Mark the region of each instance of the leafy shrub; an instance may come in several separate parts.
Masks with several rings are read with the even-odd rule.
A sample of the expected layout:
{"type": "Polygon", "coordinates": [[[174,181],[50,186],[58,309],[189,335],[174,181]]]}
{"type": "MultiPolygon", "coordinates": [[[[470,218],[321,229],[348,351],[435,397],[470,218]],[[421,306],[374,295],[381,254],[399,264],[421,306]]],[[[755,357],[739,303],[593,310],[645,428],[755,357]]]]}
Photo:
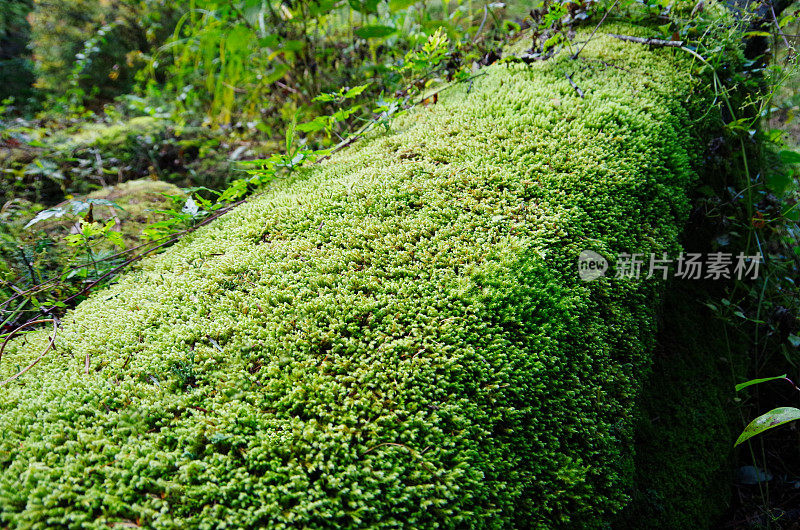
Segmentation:
{"type": "MultiPolygon", "coordinates": [[[[85,302],[67,317],[50,358],[0,392],[0,521],[10,526],[79,525],[93,529],[121,522],[168,528],[253,527],[597,527],[626,505],[633,472],[632,430],[636,401],[649,368],[661,281],[605,278],[583,283],[574,264],[579,251],[673,253],[688,212],[687,190],[693,183],[712,96],[683,52],[641,46],[598,36],[583,51],[587,67],[579,71],[565,53],[545,63],[491,66],[482,77],[443,92],[437,103],[397,119],[397,132],[379,134],[305,173],[306,178],[252,200],[85,302]],[[578,96],[566,74],[586,92],[578,96]]],[[[3,380],[37,356],[48,335],[43,332],[11,346],[0,365],[3,380]]]]}
{"type": "Polygon", "coordinates": [[[147,53],[156,42],[160,42],[171,30],[182,2],[168,2],[125,0],[102,2],[87,0],[35,0],[35,8],[31,17],[33,47],[35,54],[39,87],[58,97],[70,92],[75,104],[95,99],[108,100],[130,89],[134,79],[134,73],[140,66],[136,60],[139,54],[147,53]]]}
{"type": "MultiPolygon", "coordinates": [[[[440,78],[451,76],[457,68],[481,57],[478,51],[484,43],[473,43],[480,12],[472,12],[471,3],[461,0],[439,4],[429,9],[415,7],[416,2],[345,2],[302,0],[296,2],[208,0],[188,3],[170,38],[148,57],[148,66],[139,73],[139,90],[146,99],[171,110],[178,123],[201,123],[213,128],[251,124],[268,137],[278,137],[298,113],[307,119],[326,115],[326,105],[315,98],[320,94],[364,83],[365,78],[381,80],[369,89],[377,96],[380,92],[390,95],[404,86],[402,76],[389,74],[400,70],[408,51],[423,45],[432,34],[449,35],[459,56],[435,69],[429,63],[423,81],[437,73],[440,78]]],[[[343,135],[362,116],[363,112],[352,115],[336,132],[343,135]]],[[[485,42],[492,44],[495,32],[486,30],[485,42]]]]}

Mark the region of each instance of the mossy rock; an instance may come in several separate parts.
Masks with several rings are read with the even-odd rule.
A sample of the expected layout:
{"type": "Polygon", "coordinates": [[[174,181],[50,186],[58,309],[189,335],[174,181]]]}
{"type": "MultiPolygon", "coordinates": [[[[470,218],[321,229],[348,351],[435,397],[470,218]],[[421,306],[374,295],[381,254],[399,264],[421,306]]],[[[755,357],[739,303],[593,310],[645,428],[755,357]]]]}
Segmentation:
{"type": "Polygon", "coordinates": [[[132,118],[123,122],[112,124],[91,123],[83,125],[78,131],[63,135],[54,142],[54,148],[65,151],[71,151],[79,148],[94,147],[106,150],[111,150],[121,147],[133,137],[142,136],[155,136],[164,134],[170,124],[167,120],[145,116],[132,118]]]}
{"type": "MultiPolygon", "coordinates": [[[[94,220],[103,222],[114,219],[117,223],[115,229],[120,232],[127,247],[141,244],[141,230],[151,223],[164,219],[163,211],[171,209],[174,205],[170,196],[179,197],[186,195],[179,187],[169,183],[145,179],[127,182],[92,192],[88,195],[62,202],[54,207],[69,211],[72,200],[87,202],[94,200],[108,201],[114,204],[96,203],[92,204],[92,215],[94,220]]],[[[71,217],[61,217],[41,222],[36,228],[45,232],[57,241],[67,234],[76,232],[78,219],[71,217]]]]}
{"type": "Polygon", "coordinates": [[[106,189],[93,192],[86,197],[90,199],[102,199],[112,202],[121,208],[116,208],[109,206],[94,206],[94,213],[105,219],[113,217],[117,219],[119,229],[125,241],[132,244],[141,243],[141,232],[143,228],[152,223],[164,219],[163,211],[171,209],[174,205],[172,197],[185,197],[185,193],[176,185],[166,182],[147,179],[141,179],[126,182],[106,189]]]}
{"type": "MultiPolygon", "coordinates": [[[[695,74],[691,57],[680,50],[650,48],[598,35],[581,52],[588,61],[575,62],[566,53],[542,63],[489,66],[481,77],[442,92],[439,103],[398,118],[392,132],[374,136],[220,218],[95,295],[65,317],[53,351],[31,371],[2,388],[0,402],[0,523],[14,527],[102,527],[129,522],[160,528],[607,527],[629,503],[635,480],[634,438],[642,388],[652,366],[662,279],[605,277],[581,282],[575,264],[580,251],[674,254],[689,211],[688,189],[695,185],[714,95],[707,78],[695,74]],[[585,92],[581,99],[566,74],[585,92]]],[[[40,354],[49,333],[45,330],[9,347],[0,366],[2,379],[40,354]]],[[[644,31],[621,25],[604,29],[618,34],[644,31]]]]}

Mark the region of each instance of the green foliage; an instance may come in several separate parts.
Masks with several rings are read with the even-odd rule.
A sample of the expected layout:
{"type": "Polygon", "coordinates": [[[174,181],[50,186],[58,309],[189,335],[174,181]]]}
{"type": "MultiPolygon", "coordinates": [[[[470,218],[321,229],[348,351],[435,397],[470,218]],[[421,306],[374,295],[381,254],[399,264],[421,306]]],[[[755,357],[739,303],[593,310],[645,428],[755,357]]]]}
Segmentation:
{"type": "Polygon", "coordinates": [[[85,200],[69,200],[66,205],[48,209],[38,212],[34,218],[26,224],[24,228],[27,229],[40,222],[50,219],[63,217],[68,215],[74,218],[91,210],[95,204],[122,209],[119,205],[110,201],[102,199],[95,199],[89,198],[85,200]]]}
{"type": "Polygon", "coordinates": [[[749,423],[736,441],[735,445],[738,445],[757,435],[775,427],[800,419],[800,409],[789,407],[781,407],[772,410],[758,417],[749,423]]]}
{"type": "MultiPolygon", "coordinates": [[[[773,428],[795,420],[800,419],[800,409],[789,407],[779,407],[757,417],[747,425],[736,441],[734,445],[737,446],[755,436],[773,428]]],[[[795,390],[799,390],[789,378],[785,375],[780,376],[756,379],[737,385],[736,390],[737,392],[743,389],[754,385],[777,380],[783,380],[794,386],[795,390]]]]}
{"type": "Polygon", "coordinates": [[[369,109],[355,109],[331,122],[326,103],[317,97],[341,87],[362,85],[365,78],[379,78],[370,95],[391,94],[405,87],[408,80],[398,72],[410,73],[422,66],[436,74],[450,78],[462,65],[480,57],[481,45],[492,42],[491,36],[474,45],[471,32],[475,31],[476,15],[461,1],[444,3],[434,10],[380,3],[301,1],[289,4],[277,2],[209,1],[188,3],[170,38],[147,58],[149,67],[139,73],[141,94],[148,100],[160,102],[178,122],[200,122],[211,128],[226,127],[239,123],[253,124],[261,134],[275,138],[286,128],[296,114],[317,126],[306,132],[325,131],[320,147],[327,147],[334,133],[345,137],[357,120],[364,119],[369,109]],[[460,51],[459,60],[447,65],[438,65],[440,60],[450,56],[449,41],[460,51]],[[427,39],[436,35],[437,57],[430,56],[431,50],[411,51],[429,44],[427,39]],[[354,25],[354,18],[359,18],[361,25],[354,25]],[[433,61],[423,65],[425,58],[433,61]]]}
{"type": "MultiPolygon", "coordinates": [[[[85,297],[84,287],[127,265],[113,247],[146,238],[148,250],[171,243],[256,191],[272,189],[256,217],[212,243],[199,236],[161,260],[144,265],[147,286],[113,293],[129,302],[87,303],[82,322],[68,333],[66,349],[125,387],[110,391],[92,373],[90,382],[108,414],[120,416],[189,484],[172,481],[167,472],[142,470],[127,434],[116,433],[106,443],[128,455],[71,492],[86,502],[74,511],[31,485],[32,508],[10,493],[0,505],[11,506],[6,524],[76,516],[88,524],[157,522],[167,527],[220,519],[231,525],[336,521],[357,526],[428,523],[415,509],[423,505],[437,521],[451,512],[465,525],[585,526],[610,519],[635,483],[631,513],[660,527],[710,524],[718,512],[701,508],[688,492],[702,492],[714,507],[726,494],[709,484],[725,465],[728,439],[718,379],[701,389],[690,362],[658,363],[659,371],[675,378],[645,394],[643,410],[677,419],[693,436],[633,416],[655,325],[651,312],[661,287],[574,286],[565,271],[577,241],[598,243],[604,252],[644,242],[656,250],[673,249],[688,208],[683,195],[703,149],[680,130],[716,117],[721,107],[726,130],[704,154],[710,174],[698,205],[711,220],[715,249],[766,250],[765,276],[759,282],[733,281],[705,303],[732,331],[733,343],[751,339],[754,358],[748,377],[797,369],[798,156],[777,130],[760,130],[760,121],[776,112],[772,99],[794,67],[741,56],[741,38],[750,15],[735,20],[714,3],[651,1],[537,3],[525,18],[501,19],[521,6],[464,2],[183,0],[179,2],[58,0],[39,4],[32,18],[40,87],[49,92],[46,112],[28,121],[3,121],[1,169],[7,201],[0,212],[0,290],[15,304],[3,303],[3,326],[12,327],[40,311],[58,313],[85,297]],[[189,189],[167,195],[148,227],[90,218],[106,199],[73,199],[73,194],[142,176],[178,182],[189,189]],[[445,233],[452,225],[489,234],[514,218],[545,224],[558,238],[514,226],[497,246],[453,233],[443,263],[456,271],[457,281],[438,269],[426,277],[417,266],[416,241],[435,242],[406,225],[386,228],[389,211],[445,233]],[[598,48],[603,33],[615,31],[685,41],[681,50],[655,50],[655,67],[641,46],[612,42],[608,53],[598,48]],[[377,293],[399,303],[400,330],[420,321],[421,336],[396,337],[386,322],[365,325],[377,310],[362,299],[377,293]],[[519,63],[485,80],[476,67],[497,61],[496,39],[533,25],[504,61],[519,63]],[[383,283],[400,278],[453,291],[475,285],[487,297],[381,291],[383,283]],[[436,352],[419,377],[410,375],[400,360],[379,348],[386,342],[404,353],[407,343],[436,352]],[[458,204],[474,204],[476,210],[455,215],[432,184],[450,167],[474,180],[474,187],[451,176],[458,204]],[[340,289],[324,268],[296,269],[317,248],[316,261],[344,255],[363,275],[338,270],[349,283],[340,289]],[[419,303],[437,308],[436,317],[464,324],[443,346],[425,316],[404,307],[419,303]],[[133,324],[137,338],[114,319],[143,307],[187,321],[152,318],[156,331],[133,324]],[[378,416],[366,390],[374,379],[380,394],[398,363],[401,387],[378,416]],[[399,264],[358,241],[391,234],[409,239],[386,244],[409,259],[399,264]],[[661,468],[623,456],[635,426],[661,468]],[[234,477],[234,468],[247,475],[215,506],[208,501],[220,493],[197,478],[234,477]],[[205,430],[179,417],[189,409],[209,415],[229,410],[227,428],[213,418],[205,430]],[[326,501],[365,460],[374,474],[356,476],[365,487],[326,501]],[[284,298],[313,283],[326,303],[287,305],[284,298]],[[515,83],[525,62],[552,61],[532,68],[551,84],[546,96],[538,80],[515,83]],[[713,97],[690,95],[691,76],[711,78],[713,97]],[[256,232],[281,259],[265,264],[255,257],[256,232]],[[326,159],[365,136],[371,138],[361,154],[326,159]],[[127,409],[129,400],[157,411],[156,426],[127,409]],[[203,296],[160,262],[191,270],[203,296]],[[599,136],[605,157],[586,144],[563,146],[575,138],[599,136]],[[355,370],[359,383],[332,381],[316,362],[340,375],[355,370]],[[311,175],[314,184],[286,194],[285,181],[311,175]],[[266,385],[277,400],[290,393],[278,408],[262,399],[253,385],[266,385]],[[228,248],[251,269],[218,265],[228,248]],[[209,301],[207,269],[227,299],[209,301]],[[49,227],[71,216],[70,235],[55,237],[49,227]],[[312,508],[295,486],[303,480],[321,504],[312,508]],[[621,215],[644,221],[650,230],[616,226],[621,215]],[[447,102],[437,103],[445,82],[463,82],[447,102]],[[533,204],[535,219],[510,209],[513,202],[533,204]],[[569,319],[595,330],[596,338],[579,337],[569,319]],[[577,27],[606,15],[596,36],[577,27]],[[644,21],[646,27],[610,27],[614,19],[644,21]],[[228,158],[249,160],[233,180],[228,158]],[[299,320],[317,343],[291,333],[299,320]],[[539,303],[533,320],[543,331],[518,315],[539,303]],[[255,447],[247,438],[254,433],[275,443],[255,447]],[[207,334],[200,313],[221,321],[207,334]],[[111,330],[113,338],[99,337],[89,321],[111,330]],[[517,269],[542,274],[546,281],[519,277],[517,269]],[[391,265],[389,280],[369,260],[391,265]],[[480,383],[446,367],[463,365],[480,383]],[[483,360],[498,372],[497,382],[483,372],[483,360]],[[609,382],[593,386],[585,374],[598,374],[609,382]],[[347,236],[320,236],[332,224],[347,236]],[[475,169],[480,165],[502,176],[494,180],[475,169]],[[139,486],[120,485],[121,477],[136,476],[139,486]],[[137,498],[142,493],[160,496],[163,504],[137,498]],[[267,267],[279,267],[290,279],[276,278],[267,267]],[[227,381],[242,381],[239,394],[224,385],[227,381]],[[507,359],[524,373],[503,372],[507,359]],[[301,374],[306,393],[292,393],[301,374]],[[584,316],[584,311],[602,312],[605,321],[584,316]],[[649,403],[669,394],[671,406],[649,403]],[[316,322],[328,318],[334,337],[316,322]],[[356,452],[341,453],[346,436],[356,452]],[[473,154],[489,145],[494,157],[473,154]],[[401,117],[415,105],[429,109],[401,117]],[[542,390],[540,378],[558,382],[542,390]],[[164,282],[166,294],[148,289],[164,282]],[[249,505],[267,506],[248,516],[249,505]],[[414,129],[414,118],[432,130],[414,129]]],[[[59,448],[61,461],[102,456],[73,453],[20,420],[7,440],[34,440],[35,448],[4,461],[17,472],[44,459],[39,443],[59,448]]],[[[13,2],[0,16],[0,39],[24,42],[26,2],[13,2]]],[[[84,382],[47,366],[43,393],[59,394],[47,381],[67,381],[62,394],[90,403],[84,382]]],[[[36,467],[25,480],[72,485],[73,469],[58,476],[36,467]]],[[[69,435],[103,443],[82,419],[69,435]]],[[[25,90],[11,87],[18,101],[3,102],[3,114],[17,113],[25,90]]],[[[755,412],[773,407],[755,394],[743,402],[755,412]]],[[[710,348],[697,348],[696,362],[711,371],[710,348]]],[[[27,411],[36,410],[37,398],[20,390],[27,411]]],[[[776,21],[783,30],[795,21],[790,14],[776,21]]],[[[791,115],[797,104],[789,97],[781,110],[791,115]]],[[[760,29],[744,36],[750,40],[771,36],[760,29]]]]}
{"type": "MultiPolygon", "coordinates": [[[[567,53],[545,63],[489,66],[485,75],[443,91],[437,104],[399,116],[389,132],[377,133],[327,161],[299,171],[290,186],[275,182],[273,190],[251,200],[81,304],[66,320],[57,337],[58,352],[0,392],[0,523],[11,526],[77,525],[94,529],[121,522],[160,527],[430,527],[444,522],[455,527],[598,527],[627,503],[631,480],[634,407],[649,366],[656,320],[653,308],[664,286],[658,280],[581,282],[573,265],[580,250],[655,252],[674,251],[690,208],[686,190],[695,181],[696,149],[709,124],[696,120],[713,96],[688,68],[690,57],[597,36],[582,53],[621,66],[620,70],[597,63],[577,73],[567,53]],[[581,99],[565,77],[567,73],[588,92],[581,99]]],[[[4,356],[0,376],[41,352],[42,335],[15,342],[4,356]]],[[[303,151],[290,127],[286,157],[303,151]]]]}
{"type": "Polygon", "coordinates": [[[107,101],[131,88],[135,72],[140,66],[138,56],[148,53],[152,46],[172,30],[180,3],[149,0],[114,0],[103,2],[88,0],[34,0],[35,7],[31,17],[32,31],[32,45],[36,52],[37,86],[57,99],[64,95],[65,88],[69,88],[69,104],[78,105],[97,99],[107,101]]]}
{"type": "Polygon", "coordinates": [[[782,379],[786,379],[786,374],[780,376],[770,377],[751,380],[743,383],[738,384],[734,387],[737,392],[743,389],[753,385],[776,380],[782,379]]]}
{"type": "Polygon", "coordinates": [[[164,182],[134,181],[87,195],[79,199],[71,199],[51,208],[39,210],[34,216],[30,206],[20,199],[7,203],[0,213],[0,292],[4,300],[3,324],[10,329],[35,318],[40,312],[55,309],[61,313],[67,306],[65,299],[74,305],[85,297],[84,288],[146,249],[141,246],[142,227],[155,222],[161,222],[170,215],[163,210],[171,202],[162,195],[171,191],[177,197],[181,190],[164,182]]]}
{"type": "Polygon", "coordinates": [[[0,85],[0,101],[4,100],[9,97],[14,97],[22,101],[31,96],[31,87],[33,83],[33,77],[31,57],[27,47],[30,37],[30,28],[26,18],[32,7],[32,0],[1,0],[0,5],[0,77],[3,81],[0,85]]]}

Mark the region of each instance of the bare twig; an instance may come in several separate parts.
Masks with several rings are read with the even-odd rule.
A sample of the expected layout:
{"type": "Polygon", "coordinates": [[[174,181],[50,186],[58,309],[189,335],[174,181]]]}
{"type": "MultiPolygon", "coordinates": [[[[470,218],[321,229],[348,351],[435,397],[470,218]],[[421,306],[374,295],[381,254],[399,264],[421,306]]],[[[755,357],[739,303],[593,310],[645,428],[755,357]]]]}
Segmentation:
{"type": "MultiPolygon", "coordinates": [[[[145,250],[140,254],[128,259],[119,266],[109,271],[77,293],[61,301],[67,302],[86,293],[102,281],[113,276],[124,268],[146,256],[179,240],[183,237],[227,213],[244,202],[244,200],[240,200],[216,212],[195,225],[172,235],[165,236],[154,241],[128,249],[102,259],[98,259],[97,262],[106,261],[128,254],[154,243],[159,243],[145,250]]],[[[45,286],[56,282],[59,278],[53,278],[36,285],[24,291],[19,291],[14,295],[0,303],[0,309],[3,309],[16,299],[35,292],[45,286]]],[[[40,309],[40,314],[49,314],[56,308],[54,307],[40,309]]],[[[81,267],[77,266],[67,270],[74,270],[81,267]]]]}
{"type": "Polygon", "coordinates": [[[27,322],[19,326],[7,334],[6,333],[5,339],[0,347],[0,360],[2,360],[2,356],[6,346],[10,340],[24,328],[29,327],[33,325],[53,321],[49,318],[47,319],[43,319],[27,322]]]}
{"type": "Polygon", "coordinates": [[[624,35],[613,34],[609,33],[608,36],[621,40],[641,44],[657,47],[683,47],[684,41],[668,40],[653,38],[646,38],[624,35]]]}
{"type": "Polygon", "coordinates": [[[583,99],[585,97],[583,92],[578,85],[574,82],[569,74],[565,74],[565,76],[578,95],[583,99]]]}
{"type": "Polygon", "coordinates": [[[793,388],[799,392],[800,392],[800,388],[790,379],[787,377],[783,377],[783,379],[793,386],[793,388]]]}
{"type": "Polygon", "coordinates": [[[280,87],[294,94],[300,94],[300,92],[294,88],[280,81],[276,81],[275,84],[280,87]]]}
{"type": "Polygon", "coordinates": [[[773,20],[778,33],[782,38],[784,42],[787,49],[787,55],[786,62],[788,63],[792,56],[794,49],[789,42],[780,25],[778,21],[776,12],[771,1],[769,1],[769,8],[772,15],[773,20]]]}
{"type": "Polygon", "coordinates": [[[484,12],[482,21],[478,29],[474,38],[473,39],[473,44],[477,41],[479,36],[482,31],[488,16],[488,5],[484,5],[484,12]]]}
{"type": "Polygon", "coordinates": [[[585,61],[592,61],[599,62],[607,67],[611,67],[630,74],[634,74],[634,72],[629,69],[620,66],[603,60],[598,58],[591,58],[579,57],[580,60],[585,61]]]}
{"type": "Polygon", "coordinates": [[[476,78],[481,76],[486,75],[486,72],[480,72],[467,78],[455,81],[442,87],[434,92],[430,94],[424,96],[418,101],[413,104],[412,107],[418,105],[422,103],[426,100],[432,98],[442,92],[456,85],[456,84],[474,80],[476,78]]]}
{"type": "Polygon", "coordinates": [[[580,54],[585,47],[592,39],[599,28],[605,20],[610,12],[617,6],[619,0],[615,0],[614,4],[609,8],[598,23],[589,37],[583,44],[576,52],[572,57],[572,59],[577,59],[580,54]]]}
{"type": "Polygon", "coordinates": [[[53,330],[50,341],[46,347],[36,358],[36,359],[23,369],[14,375],[1,382],[0,383],[0,387],[5,385],[10,382],[15,380],[24,374],[36,365],[50,350],[53,346],[56,338],[59,323],[57,318],[53,317],[53,318],[29,322],[20,326],[8,335],[0,348],[0,355],[11,338],[22,329],[37,323],[53,322],[53,330]]]}
{"type": "MultiPolygon", "coordinates": [[[[18,288],[14,287],[16,294],[0,303],[0,309],[3,309],[16,299],[33,293],[48,285],[58,281],[58,276],[37,284],[23,291],[18,288]]],[[[167,239],[173,236],[164,236],[154,240],[119,252],[96,260],[98,263],[112,260],[121,256],[132,253],[142,248],[167,239]]],[[[63,271],[65,273],[79,269],[84,265],[77,265],[63,271]]]]}

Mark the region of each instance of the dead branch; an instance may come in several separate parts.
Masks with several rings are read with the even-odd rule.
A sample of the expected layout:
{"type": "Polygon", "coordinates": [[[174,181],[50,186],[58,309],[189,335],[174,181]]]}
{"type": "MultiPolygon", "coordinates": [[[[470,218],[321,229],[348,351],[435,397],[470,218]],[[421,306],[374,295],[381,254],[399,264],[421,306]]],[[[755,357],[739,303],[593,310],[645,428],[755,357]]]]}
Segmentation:
{"type": "Polygon", "coordinates": [[[11,338],[24,328],[38,323],[53,322],[53,330],[50,341],[46,347],[36,358],[36,359],[23,369],[14,375],[1,382],[0,383],[0,387],[4,386],[8,383],[15,380],[27,372],[37,364],[50,350],[53,346],[56,338],[59,323],[56,317],[49,319],[45,319],[29,322],[22,325],[17,328],[8,335],[0,348],[0,356],[11,338]]]}
{"type": "Polygon", "coordinates": [[[602,64],[607,67],[615,68],[615,69],[631,74],[635,73],[631,70],[609,62],[603,60],[598,58],[586,57],[577,57],[582,61],[591,61],[598,62],[602,64]]]}
{"type": "Polygon", "coordinates": [[[585,97],[583,92],[580,88],[572,79],[570,75],[566,74],[565,75],[570,84],[576,92],[582,99],[585,97]]]}
{"type": "Polygon", "coordinates": [[[608,36],[621,40],[635,43],[657,47],[680,47],[684,45],[684,41],[668,40],[653,38],[646,38],[624,35],[613,34],[609,33],[608,36]]]}
{"type": "Polygon", "coordinates": [[[583,44],[576,52],[572,57],[572,59],[577,59],[585,47],[592,39],[609,14],[618,4],[619,0],[615,0],[614,4],[605,12],[603,16],[594,29],[587,40],[583,44]]]}

